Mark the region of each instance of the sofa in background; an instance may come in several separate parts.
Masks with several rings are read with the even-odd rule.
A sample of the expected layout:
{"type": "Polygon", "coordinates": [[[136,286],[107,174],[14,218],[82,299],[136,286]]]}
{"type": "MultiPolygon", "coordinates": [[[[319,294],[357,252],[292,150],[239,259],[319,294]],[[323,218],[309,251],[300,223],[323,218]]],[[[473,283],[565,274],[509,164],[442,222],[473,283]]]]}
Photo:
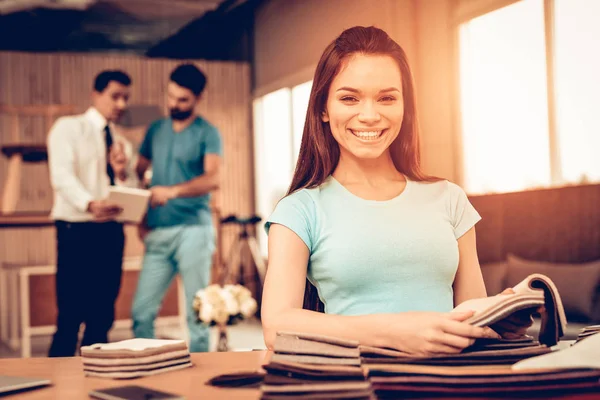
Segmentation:
{"type": "MultiPolygon", "coordinates": [[[[507,287],[511,287],[532,273],[541,273],[550,277],[557,286],[566,312],[568,323],[567,331],[563,339],[575,339],[581,328],[589,325],[600,324],[600,184],[571,186],[511,193],[470,196],[470,201],[483,218],[476,226],[478,255],[488,295],[497,294],[507,287]]],[[[532,330],[539,328],[537,323],[532,330]]]]}

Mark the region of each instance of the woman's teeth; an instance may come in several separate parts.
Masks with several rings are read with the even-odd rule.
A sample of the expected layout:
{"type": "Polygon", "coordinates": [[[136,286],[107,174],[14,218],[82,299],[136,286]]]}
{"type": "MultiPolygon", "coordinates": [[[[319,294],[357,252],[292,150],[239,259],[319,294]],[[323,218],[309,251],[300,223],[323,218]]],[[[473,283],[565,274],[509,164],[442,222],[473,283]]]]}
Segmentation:
{"type": "Polygon", "coordinates": [[[357,137],[364,140],[374,140],[378,138],[381,134],[383,132],[382,130],[376,131],[357,131],[351,130],[351,133],[357,137]]]}

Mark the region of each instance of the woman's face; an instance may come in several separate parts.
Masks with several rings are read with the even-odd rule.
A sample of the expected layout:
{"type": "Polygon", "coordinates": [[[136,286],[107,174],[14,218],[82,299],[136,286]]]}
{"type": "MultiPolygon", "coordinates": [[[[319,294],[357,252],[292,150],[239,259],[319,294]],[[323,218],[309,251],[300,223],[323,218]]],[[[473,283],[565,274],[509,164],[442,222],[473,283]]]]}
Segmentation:
{"type": "Polygon", "coordinates": [[[404,109],[402,90],[402,80],[400,70],[396,62],[392,57],[383,55],[366,55],[358,54],[348,59],[330,86],[326,108],[322,115],[322,120],[329,123],[333,135],[340,147],[340,157],[352,157],[360,159],[377,159],[388,151],[390,145],[398,135],[403,121],[404,109]]]}

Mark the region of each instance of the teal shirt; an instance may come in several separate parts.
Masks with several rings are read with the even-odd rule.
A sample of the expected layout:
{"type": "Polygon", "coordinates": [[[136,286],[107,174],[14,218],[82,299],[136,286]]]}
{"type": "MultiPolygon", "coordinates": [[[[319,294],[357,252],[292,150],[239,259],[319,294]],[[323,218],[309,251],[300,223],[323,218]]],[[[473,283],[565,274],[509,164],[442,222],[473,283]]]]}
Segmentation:
{"type": "MultiPolygon", "coordinates": [[[[170,186],[188,181],[204,174],[204,159],[206,154],[215,154],[222,155],[222,140],[217,128],[199,116],[194,122],[181,132],[175,133],[172,128],[172,120],[168,118],[154,122],[149,128],[139,150],[140,154],[152,162],[152,175],[151,186],[170,186]]],[[[210,193],[202,196],[186,198],[179,198],[171,200],[164,206],[152,207],[148,208],[148,224],[150,228],[167,227],[181,225],[212,225],[210,206],[210,193]]]]}
{"type": "Polygon", "coordinates": [[[453,307],[453,283],[458,266],[459,256],[457,240],[480,220],[480,216],[469,202],[465,193],[459,186],[444,180],[432,183],[408,181],[405,190],[395,198],[385,201],[370,201],[355,196],[331,176],[324,184],[314,189],[302,189],[280,200],[265,226],[267,233],[272,223],[284,225],[297,234],[311,252],[306,276],[317,289],[326,313],[345,315],[356,315],[418,311],[449,312],[453,307]]]}

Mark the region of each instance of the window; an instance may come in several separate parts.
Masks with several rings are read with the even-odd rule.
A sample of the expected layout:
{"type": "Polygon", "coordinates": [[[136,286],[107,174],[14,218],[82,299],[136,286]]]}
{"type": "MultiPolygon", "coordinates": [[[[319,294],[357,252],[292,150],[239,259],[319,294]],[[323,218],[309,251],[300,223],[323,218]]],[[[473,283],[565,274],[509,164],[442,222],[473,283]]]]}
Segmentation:
{"type": "Polygon", "coordinates": [[[293,123],[293,156],[294,154],[293,162],[295,166],[297,159],[299,152],[306,116],[310,93],[312,88],[312,81],[311,81],[292,87],[292,101],[293,123]]]}
{"type": "MultiPolygon", "coordinates": [[[[299,150],[312,82],[308,82],[289,88],[283,88],[254,100],[253,106],[254,126],[255,185],[256,195],[256,211],[259,216],[266,218],[271,214],[278,201],[284,196],[291,182],[299,150]]],[[[257,233],[262,254],[267,255],[267,235],[261,227],[257,233]]]]}
{"type": "Polygon", "coordinates": [[[600,36],[600,0],[555,0],[555,38],[554,45],[556,111],[561,173],[566,181],[573,182],[591,180],[600,181],[600,99],[600,55],[597,49],[600,36]]]}
{"type": "Polygon", "coordinates": [[[600,179],[600,162],[596,161],[600,152],[600,118],[594,107],[600,104],[593,99],[600,89],[600,79],[595,71],[600,70],[600,58],[589,49],[594,48],[594,38],[599,37],[600,2],[593,0],[556,0],[550,4],[542,0],[523,0],[470,20],[461,25],[459,34],[460,52],[460,80],[464,166],[464,187],[470,193],[504,192],[571,182],[576,184],[584,179],[600,179]],[[554,79],[549,87],[548,71],[553,72],[554,79]],[[554,21],[549,29],[545,29],[549,21],[554,21]]]}

